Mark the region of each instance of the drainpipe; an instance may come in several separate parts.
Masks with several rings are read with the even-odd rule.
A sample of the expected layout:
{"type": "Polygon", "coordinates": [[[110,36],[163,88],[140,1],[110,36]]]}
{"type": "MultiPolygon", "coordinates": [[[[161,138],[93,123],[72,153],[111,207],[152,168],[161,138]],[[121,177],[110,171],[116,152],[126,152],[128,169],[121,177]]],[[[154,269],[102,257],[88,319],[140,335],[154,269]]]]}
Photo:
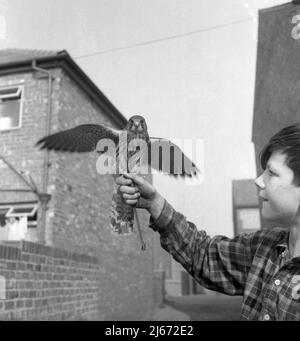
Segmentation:
{"type": "MultiPolygon", "coordinates": [[[[40,241],[42,244],[46,244],[46,218],[47,204],[49,200],[47,200],[48,196],[46,195],[47,191],[49,175],[49,151],[46,150],[44,155],[43,174],[42,192],[44,195],[40,198],[41,210],[41,220],[40,241]],[[45,195],[45,199],[44,198],[45,195]]],[[[32,65],[33,70],[40,72],[44,74],[48,77],[48,98],[47,113],[46,128],[45,135],[49,135],[51,129],[52,107],[52,83],[53,79],[52,72],[41,68],[36,66],[36,60],[33,60],[32,65]]]]}

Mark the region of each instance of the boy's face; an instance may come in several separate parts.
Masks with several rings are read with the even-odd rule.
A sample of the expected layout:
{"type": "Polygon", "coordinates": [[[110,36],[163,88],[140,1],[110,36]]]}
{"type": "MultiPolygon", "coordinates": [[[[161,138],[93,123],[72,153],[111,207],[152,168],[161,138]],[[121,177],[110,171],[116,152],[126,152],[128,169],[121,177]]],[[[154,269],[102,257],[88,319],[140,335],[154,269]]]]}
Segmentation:
{"type": "Polygon", "coordinates": [[[265,171],[254,181],[260,190],[259,195],[262,199],[262,216],[267,219],[274,221],[281,224],[290,224],[294,222],[297,214],[300,201],[300,187],[293,184],[294,174],[292,170],[285,164],[286,155],[280,152],[273,152],[269,159],[265,171]]]}

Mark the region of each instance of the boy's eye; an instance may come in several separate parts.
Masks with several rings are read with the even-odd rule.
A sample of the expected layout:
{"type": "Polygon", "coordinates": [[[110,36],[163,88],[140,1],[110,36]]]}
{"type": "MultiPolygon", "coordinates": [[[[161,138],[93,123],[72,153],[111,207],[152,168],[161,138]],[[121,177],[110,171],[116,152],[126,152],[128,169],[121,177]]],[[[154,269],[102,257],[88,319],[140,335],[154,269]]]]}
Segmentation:
{"type": "Polygon", "coordinates": [[[277,175],[270,169],[268,169],[268,171],[269,175],[273,176],[277,175]]]}

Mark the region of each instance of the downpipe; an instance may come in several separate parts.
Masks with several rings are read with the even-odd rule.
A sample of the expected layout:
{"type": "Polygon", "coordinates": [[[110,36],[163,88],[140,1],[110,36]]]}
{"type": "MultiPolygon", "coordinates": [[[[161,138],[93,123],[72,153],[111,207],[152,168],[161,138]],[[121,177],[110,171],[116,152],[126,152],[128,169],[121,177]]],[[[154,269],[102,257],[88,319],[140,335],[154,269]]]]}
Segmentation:
{"type": "MultiPolygon", "coordinates": [[[[42,244],[46,244],[46,217],[47,205],[50,199],[50,195],[47,195],[47,190],[49,178],[49,160],[50,158],[48,149],[46,150],[44,156],[43,171],[42,194],[39,199],[41,204],[41,220],[40,241],[42,244]]],[[[44,74],[48,77],[48,95],[47,112],[46,129],[45,134],[46,136],[50,134],[51,127],[52,111],[52,99],[53,77],[52,72],[48,70],[36,66],[36,60],[33,60],[32,65],[33,70],[37,71],[44,74]]]]}

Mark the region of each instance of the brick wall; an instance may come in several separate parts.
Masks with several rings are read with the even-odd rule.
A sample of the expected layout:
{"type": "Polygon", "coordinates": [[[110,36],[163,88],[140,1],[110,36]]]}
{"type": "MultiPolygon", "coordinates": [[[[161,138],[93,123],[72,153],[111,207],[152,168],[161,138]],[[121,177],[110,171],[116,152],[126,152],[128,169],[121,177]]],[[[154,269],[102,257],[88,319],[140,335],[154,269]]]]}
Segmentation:
{"type": "MultiPolygon", "coordinates": [[[[18,129],[0,132],[0,153],[19,171],[29,171],[40,189],[42,185],[43,173],[43,163],[44,157],[43,153],[38,153],[35,144],[40,136],[45,134],[46,128],[47,106],[48,101],[47,96],[47,90],[48,84],[47,79],[37,79],[33,72],[19,74],[0,77],[0,87],[22,85],[24,86],[23,100],[22,127],[18,129]]],[[[0,167],[1,173],[0,184],[1,188],[9,188],[13,189],[20,188],[28,188],[24,184],[4,163],[0,161],[0,167]]],[[[37,200],[35,196],[29,193],[6,193],[0,192],[0,202],[7,202],[37,200]]],[[[59,81],[57,76],[54,82],[54,88],[59,81]]],[[[56,105],[53,105],[53,113],[57,111],[56,105]]],[[[59,75],[60,70],[56,69],[53,72],[59,75]]]]}
{"type": "Polygon", "coordinates": [[[97,300],[98,296],[98,277],[103,272],[96,258],[69,252],[29,242],[22,242],[13,246],[0,245],[0,283],[5,282],[5,299],[3,299],[3,286],[0,285],[0,320],[96,320],[98,316],[97,300]]]}
{"type": "MultiPolygon", "coordinates": [[[[111,204],[113,181],[112,176],[99,176],[96,171],[97,154],[71,154],[50,152],[50,161],[48,191],[52,196],[47,213],[46,241],[47,245],[70,251],[97,257],[105,275],[98,277],[98,303],[99,319],[137,319],[152,309],[154,304],[153,283],[154,256],[153,251],[153,233],[147,228],[148,216],[145,212],[139,215],[147,246],[146,252],[140,251],[140,243],[136,228],[131,236],[116,236],[112,234],[109,225],[109,209],[111,204]]],[[[1,77],[0,86],[9,85],[24,84],[24,107],[22,128],[14,131],[0,132],[0,150],[17,169],[29,171],[39,187],[42,188],[44,152],[39,151],[34,146],[37,140],[45,135],[48,100],[47,96],[48,84],[47,78],[39,79],[31,72],[1,77]]],[[[111,119],[94,104],[81,88],[60,69],[52,69],[54,75],[52,99],[51,133],[86,123],[102,123],[112,126],[111,119]]],[[[0,187],[13,188],[24,188],[24,186],[14,174],[4,165],[0,163],[1,170],[0,187]]],[[[0,202],[7,202],[35,200],[34,195],[26,193],[0,193],[0,202]]],[[[27,238],[33,242],[38,242],[39,232],[35,229],[30,229],[27,238]]]]}
{"type": "MultiPolygon", "coordinates": [[[[44,154],[36,151],[35,144],[40,136],[46,132],[47,107],[48,103],[47,93],[48,85],[47,79],[43,78],[38,78],[34,72],[27,72],[4,76],[0,77],[0,87],[21,85],[23,86],[22,107],[22,125],[20,129],[4,131],[0,131],[0,153],[16,170],[20,172],[24,171],[29,172],[40,190],[42,190],[44,154]]],[[[0,188],[13,189],[29,189],[19,177],[10,170],[4,162],[0,161],[0,170],[1,174],[0,181],[0,188]]],[[[0,203],[36,201],[37,199],[35,195],[31,193],[11,192],[0,192],[0,203]]],[[[33,241],[38,241],[40,234],[38,228],[28,230],[27,239],[33,241]]],[[[52,71],[56,76],[53,85],[54,89],[60,80],[59,76],[61,71],[58,68],[52,71]]],[[[58,108],[53,104],[53,109],[54,115],[58,108]]],[[[41,226],[40,219],[39,220],[39,226],[41,226]]],[[[39,211],[39,217],[41,216],[39,211]]]]}
{"type": "MultiPolygon", "coordinates": [[[[100,176],[96,170],[97,153],[89,153],[76,154],[69,153],[58,153],[50,152],[50,158],[51,164],[48,191],[53,195],[49,208],[48,221],[48,230],[47,240],[57,246],[70,249],[81,249],[84,253],[92,248],[97,248],[104,242],[109,242],[108,237],[109,208],[111,204],[113,180],[111,176],[100,176]]],[[[57,110],[53,111],[51,132],[53,132],[75,127],[77,125],[91,123],[112,126],[111,121],[98,107],[94,105],[84,92],[66,74],[62,72],[60,76],[60,81],[53,90],[53,102],[57,110]]]]}
{"type": "MultiPolygon", "coordinates": [[[[137,318],[153,307],[153,253],[152,246],[153,242],[152,233],[147,227],[149,218],[146,213],[138,213],[147,245],[146,253],[140,250],[140,243],[136,227],[133,235],[127,236],[117,236],[113,234],[109,226],[109,216],[114,182],[112,177],[99,175],[96,171],[97,153],[83,154],[72,154],[58,153],[56,163],[52,162],[50,169],[49,188],[53,196],[49,211],[53,210],[53,217],[49,223],[52,243],[60,248],[78,251],[96,256],[105,270],[105,276],[99,277],[99,311],[102,319],[110,319],[137,318]],[[128,307],[132,308],[128,312],[128,307]]],[[[92,103],[87,96],[66,74],[62,74],[58,89],[54,94],[54,101],[59,103],[58,117],[53,119],[53,129],[58,130],[70,128],[79,124],[92,123],[101,123],[112,126],[109,118],[92,103]]],[[[51,152],[51,160],[54,155],[51,152]]]]}
{"type": "MultiPolygon", "coordinates": [[[[300,122],[300,97],[298,96],[300,89],[299,71],[300,65],[300,58],[299,60],[300,48],[299,39],[292,38],[292,31],[298,26],[292,23],[292,19],[296,16],[300,15],[300,7],[290,2],[285,4],[264,9],[259,11],[259,18],[256,71],[253,126],[252,139],[255,145],[256,165],[257,174],[259,175],[263,172],[260,162],[259,155],[263,148],[272,136],[284,127],[300,122]]],[[[261,216],[261,224],[262,228],[271,228],[279,225],[275,222],[265,219],[261,216]]]]}

